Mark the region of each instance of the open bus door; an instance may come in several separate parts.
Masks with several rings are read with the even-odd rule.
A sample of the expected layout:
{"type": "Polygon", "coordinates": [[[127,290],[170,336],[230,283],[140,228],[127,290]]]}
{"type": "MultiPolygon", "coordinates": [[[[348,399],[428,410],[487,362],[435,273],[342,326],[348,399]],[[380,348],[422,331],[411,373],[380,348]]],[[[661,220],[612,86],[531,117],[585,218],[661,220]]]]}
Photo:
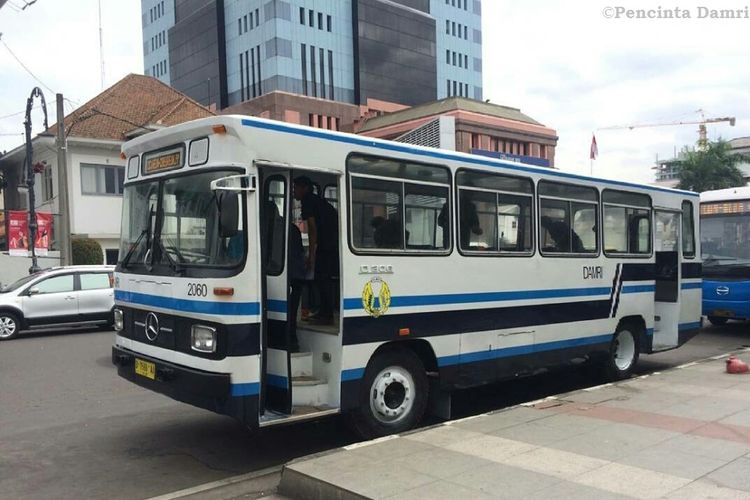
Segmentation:
{"type": "Polygon", "coordinates": [[[679,346],[680,290],[680,274],[681,268],[679,247],[680,243],[681,213],[677,211],[655,210],[655,236],[654,240],[655,262],[655,318],[652,350],[657,351],[673,348],[679,346]]]}
{"type": "Polygon", "coordinates": [[[286,261],[290,213],[290,170],[265,168],[261,172],[261,189],[259,197],[260,209],[260,232],[263,293],[262,346],[262,390],[261,413],[264,409],[289,415],[292,410],[292,397],[290,343],[290,335],[287,319],[287,308],[289,292],[286,261]]]}

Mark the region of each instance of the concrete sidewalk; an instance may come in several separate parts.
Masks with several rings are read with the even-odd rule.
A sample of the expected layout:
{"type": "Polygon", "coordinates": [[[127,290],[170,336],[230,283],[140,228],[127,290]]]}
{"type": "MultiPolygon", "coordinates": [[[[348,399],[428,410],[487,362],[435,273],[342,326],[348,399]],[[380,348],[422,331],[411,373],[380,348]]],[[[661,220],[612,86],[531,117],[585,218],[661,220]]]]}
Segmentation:
{"type": "MultiPolygon", "coordinates": [[[[402,499],[465,498],[511,498],[540,499],[673,498],[750,499],[750,375],[726,375],[724,359],[711,359],[643,377],[566,394],[506,410],[452,422],[416,432],[363,443],[293,462],[283,470],[279,492],[287,497],[302,499],[386,498],[402,499]]],[[[750,362],[750,351],[739,353],[750,362]]]]}

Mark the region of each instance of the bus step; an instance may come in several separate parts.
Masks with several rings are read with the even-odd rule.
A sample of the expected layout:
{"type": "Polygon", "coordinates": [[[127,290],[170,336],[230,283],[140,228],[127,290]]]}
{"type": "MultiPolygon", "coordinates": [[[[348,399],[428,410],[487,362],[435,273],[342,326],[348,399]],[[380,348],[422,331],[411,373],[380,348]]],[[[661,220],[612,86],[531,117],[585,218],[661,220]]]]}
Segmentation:
{"type": "Polygon", "coordinates": [[[313,356],[311,352],[300,352],[298,353],[291,353],[291,359],[292,377],[313,377],[313,356]]]}
{"type": "Polygon", "coordinates": [[[310,376],[292,377],[292,400],[293,406],[320,406],[328,403],[328,385],[326,381],[310,376]]]}

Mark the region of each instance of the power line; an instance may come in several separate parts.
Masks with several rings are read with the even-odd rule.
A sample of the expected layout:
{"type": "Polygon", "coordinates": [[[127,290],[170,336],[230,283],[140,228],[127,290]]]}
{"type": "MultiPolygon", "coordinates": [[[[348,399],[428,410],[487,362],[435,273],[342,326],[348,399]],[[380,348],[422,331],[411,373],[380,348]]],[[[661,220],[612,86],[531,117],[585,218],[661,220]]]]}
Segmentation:
{"type": "Polygon", "coordinates": [[[0,41],[5,47],[11,55],[24,69],[27,73],[31,76],[40,84],[50,92],[50,93],[55,94],[55,91],[54,91],[37,77],[15,54],[10,48],[7,44],[2,38],[2,34],[0,32],[0,41]]]}
{"type": "Polygon", "coordinates": [[[38,1],[36,0],[32,0],[28,2],[25,0],[21,0],[24,2],[24,6],[20,9],[23,10],[24,10],[32,5],[38,1]]]}
{"type": "Polygon", "coordinates": [[[2,116],[0,116],[0,120],[24,114],[25,112],[25,110],[21,110],[23,111],[20,111],[2,116]]]}

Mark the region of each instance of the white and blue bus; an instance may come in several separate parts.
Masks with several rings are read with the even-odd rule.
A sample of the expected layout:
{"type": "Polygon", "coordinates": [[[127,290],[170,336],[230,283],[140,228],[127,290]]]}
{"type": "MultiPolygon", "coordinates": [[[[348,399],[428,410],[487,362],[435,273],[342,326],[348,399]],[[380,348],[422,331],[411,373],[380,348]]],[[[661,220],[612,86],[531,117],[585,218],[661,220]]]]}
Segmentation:
{"type": "Polygon", "coordinates": [[[589,177],[493,159],[240,116],[218,116],[166,128],[129,141],[122,149],[127,160],[122,223],[122,243],[115,283],[117,337],[111,354],[121,376],[139,385],[187,403],[236,418],[254,428],[347,412],[362,435],[375,436],[402,431],[416,425],[428,410],[447,417],[453,390],[534,374],[553,365],[586,361],[597,364],[612,379],[628,377],[641,354],[679,347],[700,328],[701,262],[696,226],[700,198],[694,193],[589,177]],[[291,193],[291,182],[300,175],[310,179],[337,210],[340,265],[336,278],[337,302],[333,325],[318,325],[301,318],[295,324],[301,352],[291,352],[287,234],[298,221],[299,208],[291,193]]]}
{"type": "Polygon", "coordinates": [[[700,210],[701,226],[700,230],[704,265],[703,270],[703,313],[713,325],[723,325],[729,320],[750,320],[750,187],[738,187],[722,190],[708,191],[701,194],[701,206],[700,210]]]}

